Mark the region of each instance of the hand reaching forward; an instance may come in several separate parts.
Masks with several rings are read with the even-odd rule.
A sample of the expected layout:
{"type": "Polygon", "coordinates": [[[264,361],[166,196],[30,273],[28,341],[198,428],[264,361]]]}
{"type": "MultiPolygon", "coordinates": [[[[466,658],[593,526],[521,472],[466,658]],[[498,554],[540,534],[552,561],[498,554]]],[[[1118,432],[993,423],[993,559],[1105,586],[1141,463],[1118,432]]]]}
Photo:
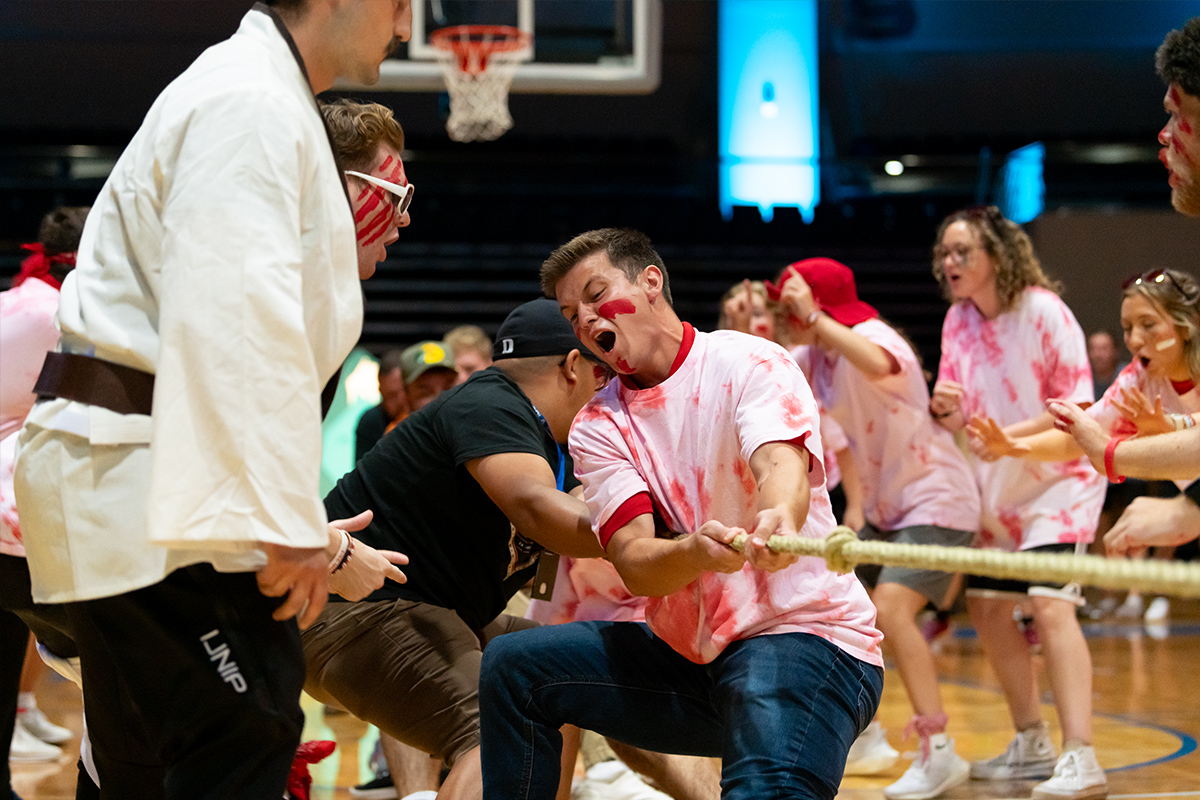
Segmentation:
{"type": "MultiPolygon", "coordinates": [[[[330,590],[350,601],[363,599],[384,585],[385,580],[390,579],[398,583],[405,583],[407,578],[397,566],[409,563],[408,556],[395,551],[378,550],[357,539],[353,542],[354,549],[352,556],[342,569],[329,577],[330,590]]],[[[328,526],[339,534],[343,531],[348,533],[360,531],[368,525],[373,517],[373,511],[367,510],[350,519],[331,521],[328,526]]]]}
{"type": "Polygon", "coordinates": [[[1095,469],[1102,474],[1106,474],[1104,459],[1105,449],[1109,439],[1109,433],[1077,404],[1066,400],[1052,399],[1046,402],[1047,409],[1055,419],[1055,428],[1071,435],[1087,456],[1095,469]]]}
{"type": "Polygon", "coordinates": [[[973,417],[968,423],[967,428],[972,452],[984,461],[993,462],[1007,456],[1021,457],[1030,451],[1029,446],[1010,436],[991,418],[973,417]]]}
{"type": "Polygon", "coordinates": [[[1173,431],[1175,426],[1163,411],[1161,395],[1157,396],[1153,405],[1149,400],[1137,387],[1121,388],[1121,398],[1113,398],[1112,404],[1124,417],[1135,425],[1139,436],[1156,435],[1173,431]]]}

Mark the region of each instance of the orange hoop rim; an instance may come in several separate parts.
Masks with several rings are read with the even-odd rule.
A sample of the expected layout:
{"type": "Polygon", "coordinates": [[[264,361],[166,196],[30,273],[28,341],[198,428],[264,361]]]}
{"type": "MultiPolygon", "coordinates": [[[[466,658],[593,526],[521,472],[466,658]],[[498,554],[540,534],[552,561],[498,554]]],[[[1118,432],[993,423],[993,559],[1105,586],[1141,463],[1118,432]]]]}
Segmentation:
{"type": "Polygon", "coordinates": [[[528,47],[532,37],[527,33],[515,27],[500,25],[459,25],[439,29],[430,33],[429,38],[430,44],[437,49],[457,54],[475,51],[485,56],[497,53],[513,52],[528,47]]]}

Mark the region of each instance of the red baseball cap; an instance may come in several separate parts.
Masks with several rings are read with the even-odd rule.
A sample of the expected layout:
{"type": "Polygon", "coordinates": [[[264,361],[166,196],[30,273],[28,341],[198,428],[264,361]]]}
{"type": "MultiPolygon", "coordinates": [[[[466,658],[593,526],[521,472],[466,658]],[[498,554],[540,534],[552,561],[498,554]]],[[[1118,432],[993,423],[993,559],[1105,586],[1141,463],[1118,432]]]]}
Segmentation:
{"type": "Polygon", "coordinates": [[[849,327],[879,316],[876,309],[858,298],[853,273],[846,265],[829,258],[811,258],[792,263],[786,268],[777,286],[766,281],[768,292],[772,299],[777,300],[787,281],[797,272],[808,283],[821,310],[840,323],[849,327]]]}

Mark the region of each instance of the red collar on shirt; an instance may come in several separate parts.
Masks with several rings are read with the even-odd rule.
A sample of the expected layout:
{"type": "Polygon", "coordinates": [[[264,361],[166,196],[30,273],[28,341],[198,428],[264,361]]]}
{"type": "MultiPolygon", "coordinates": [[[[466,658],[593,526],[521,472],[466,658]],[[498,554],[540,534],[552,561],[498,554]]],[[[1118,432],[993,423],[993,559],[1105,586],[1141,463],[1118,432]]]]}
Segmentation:
{"type": "MultiPolygon", "coordinates": [[[[675,374],[685,361],[694,343],[695,337],[695,328],[684,320],[682,340],[679,350],[669,370],[668,379],[675,374]]],[[[625,388],[635,391],[642,390],[629,376],[623,374],[619,376],[625,388]]]]}
{"type": "Polygon", "coordinates": [[[1172,387],[1178,395],[1182,395],[1192,390],[1196,385],[1194,381],[1189,378],[1183,381],[1171,381],[1172,387]]]}

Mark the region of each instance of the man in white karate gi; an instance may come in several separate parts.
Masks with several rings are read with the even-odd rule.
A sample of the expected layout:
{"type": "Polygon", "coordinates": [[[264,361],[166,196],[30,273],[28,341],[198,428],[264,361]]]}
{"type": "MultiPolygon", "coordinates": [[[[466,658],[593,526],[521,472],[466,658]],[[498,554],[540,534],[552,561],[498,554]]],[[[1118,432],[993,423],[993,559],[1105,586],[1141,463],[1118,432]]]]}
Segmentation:
{"type": "Polygon", "coordinates": [[[298,701],[304,673],[298,631],[321,611],[328,589],[330,535],[319,491],[321,390],[356,342],[363,321],[354,218],[314,96],[342,77],[367,84],[377,80],[380,62],[411,30],[410,0],[281,0],[252,8],[232,38],[209,49],[159,96],[100,193],[84,231],[75,272],[63,288],[59,310],[60,346],[43,367],[36,404],[21,435],[16,484],[36,601],[65,604],[81,652],[88,720],[104,797],[275,798],[281,796],[303,720],[298,701]]]}

